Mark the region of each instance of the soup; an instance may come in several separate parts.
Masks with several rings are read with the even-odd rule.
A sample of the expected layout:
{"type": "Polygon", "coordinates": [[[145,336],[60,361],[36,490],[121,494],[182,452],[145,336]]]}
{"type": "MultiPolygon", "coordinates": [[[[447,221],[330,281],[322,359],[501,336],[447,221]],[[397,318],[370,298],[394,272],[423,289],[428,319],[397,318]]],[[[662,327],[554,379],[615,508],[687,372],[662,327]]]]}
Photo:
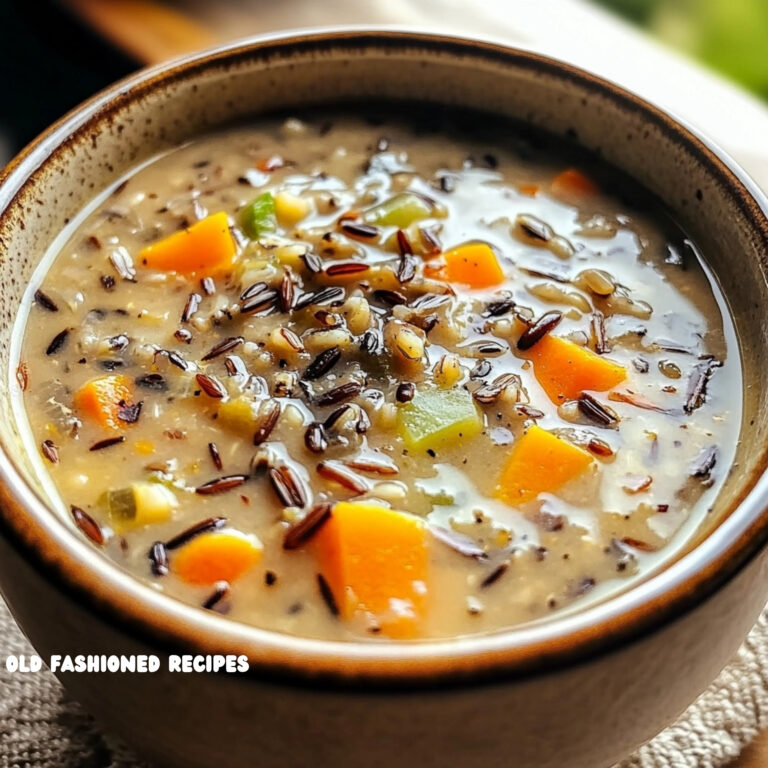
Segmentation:
{"type": "Polygon", "coordinates": [[[173,597],[260,627],[309,637],[377,640],[435,638],[493,631],[545,618],[615,593],[660,568],[702,528],[732,460],[740,421],[741,370],[730,319],[693,243],[650,199],[597,161],[484,115],[436,112],[427,125],[387,120],[360,111],[273,119],[200,138],[144,164],[92,203],[46,261],[30,293],[18,374],[33,439],[64,507],[85,536],[134,576],[173,597]]]}

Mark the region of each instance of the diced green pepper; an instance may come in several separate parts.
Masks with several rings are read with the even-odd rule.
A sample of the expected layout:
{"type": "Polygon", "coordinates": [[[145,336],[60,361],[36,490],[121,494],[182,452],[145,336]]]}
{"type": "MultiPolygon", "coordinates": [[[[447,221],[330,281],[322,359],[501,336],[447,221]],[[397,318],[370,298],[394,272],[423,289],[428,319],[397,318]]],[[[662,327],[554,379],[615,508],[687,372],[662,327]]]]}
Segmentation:
{"type": "Polygon", "coordinates": [[[264,234],[274,232],[277,226],[275,199],[270,192],[265,192],[245,207],[241,213],[241,224],[246,234],[252,239],[257,239],[264,234]]]}
{"type": "Polygon", "coordinates": [[[367,210],[364,215],[364,221],[369,224],[384,226],[395,226],[401,229],[406,228],[414,222],[440,214],[437,211],[436,206],[430,203],[427,199],[410,192],[403,192],[367,210]]]}
{"type": "Polygon", "coordinates": [[[405,443],[410,449],[423,450],[434,450],[449,443],[474,437],[482,430],[483,422],[482,417],[469,392],[462,389],[430,390],[418,392],[412,401],[400,407],[398,411],[398,430],[405,443]]]}

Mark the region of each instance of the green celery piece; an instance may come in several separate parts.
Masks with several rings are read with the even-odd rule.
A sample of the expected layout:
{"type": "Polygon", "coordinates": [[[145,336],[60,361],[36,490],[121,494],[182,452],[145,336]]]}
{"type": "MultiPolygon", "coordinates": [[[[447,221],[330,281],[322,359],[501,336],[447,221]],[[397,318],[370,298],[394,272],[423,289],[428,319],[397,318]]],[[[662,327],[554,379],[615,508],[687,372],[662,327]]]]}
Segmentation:
{"type": "Polygon", "coordinates": [[[112,521],[119,524],[132,520],[136,517],[136,504],[134,490],[130,487],[120,489],[107,491],[106,499],[109,516],[112,521]]]}
{"type": "Polygon", "coordinates": [[[413,193],[406,192],[397,195],[367,210],[364,215],[364,223],[385,226],[393,226],[404,229],[411,225],[412,223],[435,215],[434,207],[425,199],[413,193]]]}
{"type": "Polygon", "coordinates": [[[266,192],[247,205],[241,212],[241,223],[246,234],[252,239],[258,239],[262,234],[274,232],[277,227],[275,204],[274,197],[270,192],[266,192]]]}
{"type": "Polygon", "coordinates": [[[428,390],[417,393],[412,401],[400,407],[398,411],[398,430],[408,448],[418,450],[434,450],[447,444],[474,437],[482,430],[483,423],[481,415],[470,394],[463,389],[451,390],[428,390]]]}

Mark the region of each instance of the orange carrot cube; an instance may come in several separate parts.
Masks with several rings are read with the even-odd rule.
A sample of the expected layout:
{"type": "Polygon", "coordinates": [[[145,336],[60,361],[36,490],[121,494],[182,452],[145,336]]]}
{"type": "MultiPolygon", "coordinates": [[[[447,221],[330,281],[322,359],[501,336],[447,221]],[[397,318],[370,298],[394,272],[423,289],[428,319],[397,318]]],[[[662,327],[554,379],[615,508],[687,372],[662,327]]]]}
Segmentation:
{"type": "Polygon", "coordinates": [[[551,400],[557,404],[570,400],[578,399],[583,391],[606,391],[616,386],[626,378],[626,369],[619,364],[565,339],[548,335],[535,344],[531,349],[518,353],[533,362],[535,377],[551,400]]]}
{"type": "Polygon", "coordinates": [[[505,276],[498,259],[492,248],[487,243],[477,242],[471,242],[446,251],[443,255],[445,266],[443,272],[447,280],[468,286],[474,289],[486,288],[503,283],[505,276]]]}
{"type": "Polygon", "coordinates": [[[212,585],[219,581],[233,582],[242,576],[261,559],[262,549],[260,542],[254,537],[235,531],[226,530],[207,533],[198,536],[182,546],[172,559],[171,565],[173,572],[186,582],[193,585],[212,585]]]}
{"type": "Polygon", "coordinates": [[[513,445],[512,451],[502,472],[495,492],[496,496],[507,503],[515,505],[531,501],[543,492],[553,493],[566,483],[582,474],[592,463],[592,457],[587,452],[572,444],[537,426],[532,426],[513,445]]]}
{"type": "Polygon", "coordinates": [[[236,251],[236,244],[230,232],[227,213],[219,212],[197,222],[188,228],[171,235],[140,250],[139,258],[142,265],[148,268],[163,271],[174,271],[184,275],[195,274],[208,276],[227,271],[231,268],[236,251]]]}
{"type": "Polygon", "coordinates": [[[376,622],[383,632],[392,637],[412,637],[416,635],[426,607],[428,568],[428,539],[425,525],[420,519],[370,503],[340,502],[335,505],[330,518],[316,536],[315,543],[323,574],[333,594],[342,617],[349,620],[357,614],[366,614],[376,622]]]}
{"type": "Polygon", "coordinates": [[[130,403],[134,392],[132,380],[127,377],[120,375],[107,375],[90,380],[79,389],[74,396],[74,404],[77,411],[104,427],[115,430],[126,426],[128,422],[119,420],[120,408],[130,403]]]}

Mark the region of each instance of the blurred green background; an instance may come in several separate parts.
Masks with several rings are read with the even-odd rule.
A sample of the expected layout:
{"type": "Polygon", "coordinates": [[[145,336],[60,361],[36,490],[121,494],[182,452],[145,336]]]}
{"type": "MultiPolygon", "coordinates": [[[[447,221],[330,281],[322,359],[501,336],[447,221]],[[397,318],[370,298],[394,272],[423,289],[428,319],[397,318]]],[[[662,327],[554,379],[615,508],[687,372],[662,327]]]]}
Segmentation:
{"type": "Polygon", "coordinates": [[[664,42],[692,56],[741,84],[761,97],[768,100],[768,0],[593,0],[599,4],[624,16],[642,26],[664,42]]]}

